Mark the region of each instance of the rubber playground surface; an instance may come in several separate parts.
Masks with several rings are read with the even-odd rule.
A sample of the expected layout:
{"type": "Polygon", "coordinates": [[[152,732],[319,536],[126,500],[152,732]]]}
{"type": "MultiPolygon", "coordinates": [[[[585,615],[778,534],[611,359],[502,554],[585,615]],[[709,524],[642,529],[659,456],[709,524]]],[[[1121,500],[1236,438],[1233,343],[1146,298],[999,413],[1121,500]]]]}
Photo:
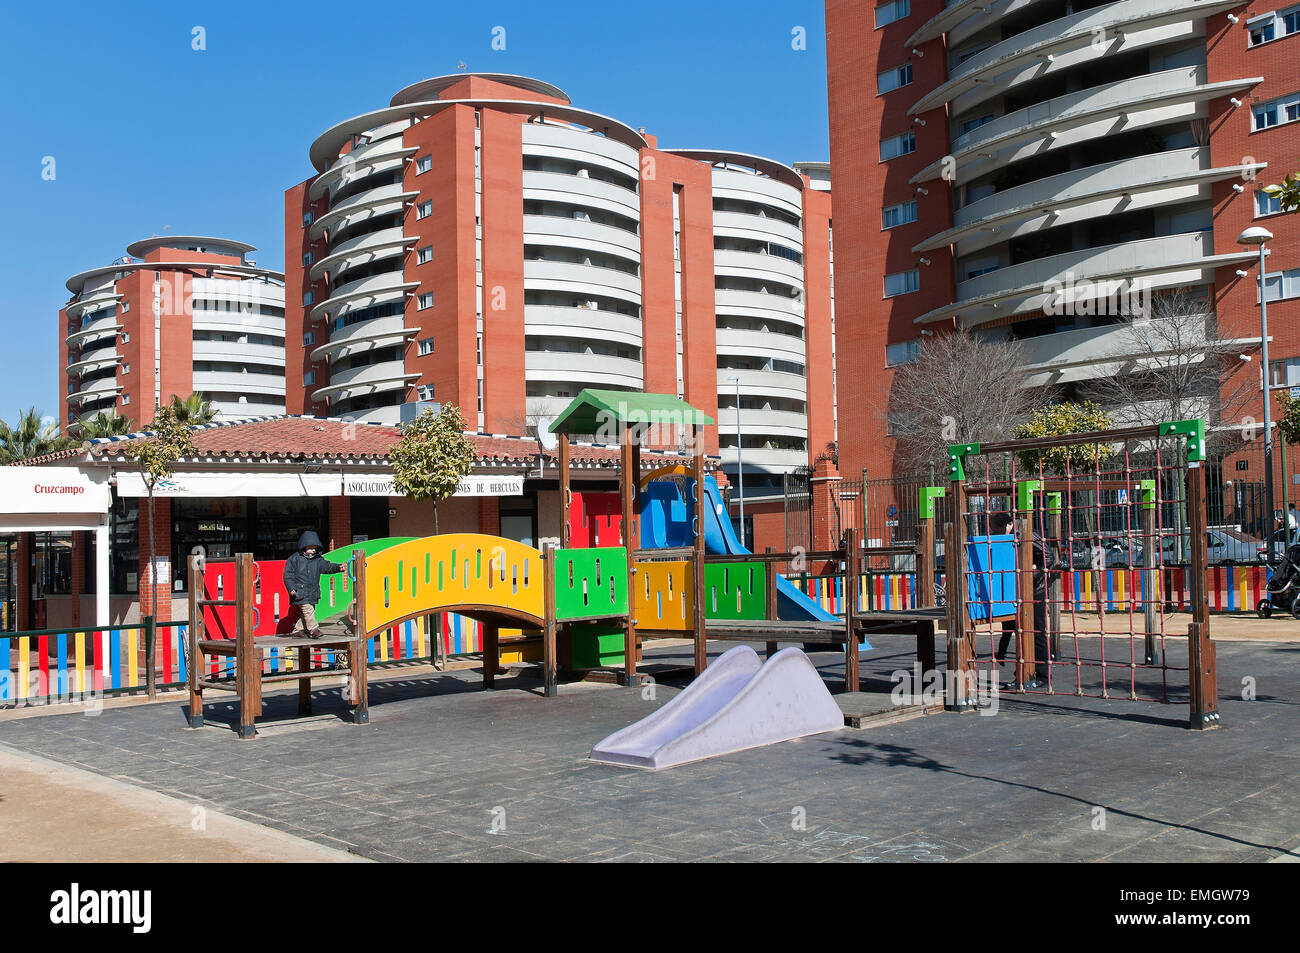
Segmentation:
{"type": "MultiPolygon", "coordinates": [[[[1300,850],[1300,642],[1220,642],[1218,648],[1223,728],[1208,733],[1185,730],[1186,707],[1062,696],[1000,696],[997,714],[940,714],[834,732],[655,773],[596,765],[583,760],[594,743],[669,699],[679,689],[661,683],[652,702],[640,691],[587,683],[565,683],[558,698],[542,699],[533,674],[508,674],[493,693],[481,691],[478,671],[392,670],[374,673],[370,726],[346,725],[337,691],[323,688],[315,694],[315,716],[299,721],[291,693],[270,694],[257,740],[238,742],[216,704],[207,728],[187,730],[179,694],[157,704],[108,707],[93,717],[78,712],[0,721],[0,744],[170,798],[191,810],[158,810],[132,838],[156,846],[159,861],[185,858],[193,805],[357,856],[380,861],[835,861],[858,862],[969,860],[1268,861],[1300,850]],[[1245,678],[1254,679],[1254,699],[1241,698],[1245,678]]],[[[863,658],[864,687],[888,691],[890,673],[912,662],[905,640],[888,640],[863,658]]],[[[66,859],[97,859],[94,838],[73,838],[66,859]]],[[[647,660],[685,661],[689,646],[648,652],[647,660]]],[[[812,655],[829,680],[838,677],[839,655],[812,655]]],[[[5,839],[19,860],[25,831],[10,828],[5,839]]],[[[0,794],[13,805],[13,778],[0,794]]]]}

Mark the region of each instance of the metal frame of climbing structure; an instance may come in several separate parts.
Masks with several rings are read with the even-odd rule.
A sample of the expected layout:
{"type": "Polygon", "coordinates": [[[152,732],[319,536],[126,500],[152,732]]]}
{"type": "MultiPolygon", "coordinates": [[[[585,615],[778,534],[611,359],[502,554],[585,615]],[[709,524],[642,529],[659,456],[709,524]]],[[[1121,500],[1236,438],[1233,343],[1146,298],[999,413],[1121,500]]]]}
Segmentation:
{"type": "Polygon", "coordinates": [[[934,602],[936,523],[944,528],[948,640],[949,706],[960,710],[976,704],[977,669],[995,670],[1008,641],[995,622],[1018,634],[1012,686],[1016,691],[1170,702],[1170,673],[1186,673],[1190,728],[1204,729],[1218,726],[1216,654],[1210,637],[1207,590],[1205,424],[1201,419],[1048,437],[951,446],[949,487],[926,487],[920,492],[917,561],[920,596],[934,602]],[[1142,550],[1141,566],[1123,570],[1128,597],[1109,611],[1098,586],[1095,605],[1084,605],[1075,594],[1062,595],[1062,576],[1073,576],[1074,526],[1083,521],[1099,536],[1103,518],[1120,524],[1120,534],[1142,550]],[[1185,539],[1190,565],[1190,620],[1186,634],[1186,666],[1170,661],[1167,646],[1181,656],[1182,634],[1167,632],[1162,563],[1170,537],[1185,539]],[[1074,465],[1071,453],[1062,454],[1065,472],[1050,472],[1041,450],[1097,447],[1090,465],[1074,465]],[[971,525],[1003,512],[1014,520],[1014,535],[1004,538],[971,532],[971,525]],[[1036,659],[1037,608],[1049,657],[1036,659]],[[1035,595],[1035,545],[1045,592],[1035,595]],[[980,653],[979,639],[989,637],[989,652],[980,653]],[[1072,679],[1055,678],[1058,668],[1072,672],[1072,679]],[[993,650],[994,635],[1002,637],[1002,651],[993,650]],[[1025,458],[1038,461],[1036,469],[1019,464],[1025,458]],[[1005,462],[997,473],[991,461],[1000,456],[1005,462]],[[1059,553],[1063,543],[1070,563],[1063,563],[1059,553]],[[1063,636],[1073,641],[1062,649],[1063,636]]]}

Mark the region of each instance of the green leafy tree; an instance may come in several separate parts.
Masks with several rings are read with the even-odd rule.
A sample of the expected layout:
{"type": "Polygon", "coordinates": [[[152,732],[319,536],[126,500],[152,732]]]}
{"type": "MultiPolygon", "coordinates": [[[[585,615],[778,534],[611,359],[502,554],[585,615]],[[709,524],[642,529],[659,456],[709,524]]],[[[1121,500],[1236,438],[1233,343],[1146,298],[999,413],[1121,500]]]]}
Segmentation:
{"type": "Polygon", "coordinates": [[[1284,438],[1287,444],[1293,446],[1300,443],[1300,400],[1293,398],[1285,391],[1277,391],[1276,395],[1282,410],[1281,418],[1276,423],[1279,432],[1284,438]]]}
{"type": "Polygon", "coordinates": [[[12,427],[0,420],[0,464],[12,464],[69,448],[75,443],[60,433],[57,423],[51,418],[44,418],[34,406],[20,412],[16,425],[12,427]]]}
{"type": "Polygon", "coordinates": [[[390,453],[394,474],[394,485],[400,492],[417,501],[430,501],[433,505],[435,534],[439,532],[438,517],[438,503],[454,494],[460,481],[473,467],[474,445],[464,433],[464,422],[459,407],[447,403],[437,414],[429,407],[402,429],[401,437],[390,453]]]}
{"type": "MultiPolygon", "coordinates": [[[[148,495],[148,522],[146,546],[148,572],[145,584],[152,587],[157,576],[153,546],[155,518],[155,487],[159,481],[168,478],[174,473],[176,464],[184,458],[196,456],[196,452],[189,426],[178,419],[174,409],[170,405],[158,409],[145,438],[127,443],[123,450],[124,455],[135,460],[140,467],[148,495]]],[[[147,648],[148,665],[147,684],[150,696],[156,693],[156,679],[154,661],[156,650],[156,640],[152,640],[147,648]]]]}
{"type": "Polygon", "coordinates": [[[82,440],[125,435],[134,432],[136,420],[103,411],[100,411],[93,417],[69,425],[69,431],[75,431],[75,435],[82,440]]]}
{"type": "Polygon", "coordinates": [[[1281,183],[1264,187],[1263,191],[1271,197],[1279,200],[1283,211],[1290,212],[1300,210],[1300,179],[1295,172],[1290,172],[1281,183]]]}
{"type": "MultiPolygon", "coordinates": [[[[1079,403],[1069,402],[1047,406],[1034,412],[1029,420],[1014,429],[1015,439],[1051,437],[1104,430],[1112,425],[1112,419],[1101,406],[1089,401],[1079,403]]],[[[1028,474],[1039,473],[1040,459],[1043,472],[1063,476],[1068,468],[1071,475],[1082,475],[1114,455],[1114,448],[1105,444],[1086,443],[1082,444],[1018,451],[1018,465],[1028,474]]]]}
{"type": "Polygon", "coordinates": [[[190,425],[206,424],[213,421],[216,416],[216,411],[209,400],[205,399],[201,393],[194,392],[183,399],[179,394],[172,396],[169,408],[180,423],[190,425]]]}

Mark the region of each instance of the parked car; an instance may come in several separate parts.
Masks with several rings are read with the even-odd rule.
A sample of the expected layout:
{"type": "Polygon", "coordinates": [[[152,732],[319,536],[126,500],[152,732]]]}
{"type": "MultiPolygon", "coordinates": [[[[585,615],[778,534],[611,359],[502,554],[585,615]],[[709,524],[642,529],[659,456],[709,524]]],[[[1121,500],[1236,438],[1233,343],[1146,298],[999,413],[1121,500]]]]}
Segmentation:
{"type": "Polygon", "coordinates": [[[1122,536],[1084,537],[1075,537],[1071,545],[1071,563],[1074,569],[1088,569],[1094,566],[1094,550],[1100,550],[1099,558],[1095,562],[1102,568],[1118,568],[1141,567],[1144,550],[1137,538],[1122,536]]]}
{"type": "MultiPolygon", "coordinates": [[[[1247,564],[1259,562],[1262,549],[1261,542],[1237,531],[1220,529],[1208,529],[1206,535],[1208,564],[1247,564]]],[[[1181,548],[1176,547],[1176,537],[1168,536],[1161,541],[1161,561],[1164,565],[1190,562],[1190,535],[1183,534],[1181,548]]]]}

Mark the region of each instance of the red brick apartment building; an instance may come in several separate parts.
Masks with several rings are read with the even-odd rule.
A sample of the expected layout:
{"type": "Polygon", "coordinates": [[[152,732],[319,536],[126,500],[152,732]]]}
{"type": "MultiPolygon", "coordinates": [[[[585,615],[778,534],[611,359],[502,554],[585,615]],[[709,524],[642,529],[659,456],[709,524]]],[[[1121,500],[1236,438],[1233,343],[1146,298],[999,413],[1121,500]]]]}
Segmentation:
{"type": "Polygon", "coordinates": [[[1281,213],[1259,189],[1300,166],[1300,6],[1200,0],[891,0],[884,4],[830,0],[826,3],[831,151],[836,206],[839,406],[844,409],[839,458],[843,471],[887,477],[895,470],[886,420],[894,366],[913,358],[922,333],[960,327],[1021,339],[1030,355],[1033,384],[1072,388],[1092,378],[1126,371],[1124,332],[1116,317],[1051,314],[1044,291],[1051,282],[1139,280],[1154,293],[1184,287],[1214,303],[1222,336],[1235,339],[1248,357],[1233,374],[1259,377],[1258,250],[1236,241],[1246,226],[1263,226],[1273,233],[1267,267],[1272,388],[1300,384],[1300,216],[1281,213]]]}
{"type": "Polygon", "coordinates": [[[718,149],[662,149],[646,131],[575,106],[560,89],[539,80],[507,75],[464,73],[424,80],[400,90],[387,106],[335,124],[309,148],[313,175],[286,192],[286,410],[392,424],[426,401],[457,404],[473,431],[519,435],[564,407],[584,386],[677,394],[716,418],[721,466],[736,483],[738,404],[747,496],[779,493],[783,474],[818,457],[835,439],[831,279],[831,206],[823,162],[796,169],[773,160],[718,149]]]}
{"type": "Polygon", "coordinates": [[[284,275],[259,267],[246,256],[255,246],[229,240],[189,236],[162,236],[129,244],[126,256],[106,265],[78,273],[66,281],[72,297],[59,314],[60,421],[64,427],[102,411],[147,425],[153,418],[154,409],[175,396],[202,392],[222,418],[284,413],[284,275]]]}

